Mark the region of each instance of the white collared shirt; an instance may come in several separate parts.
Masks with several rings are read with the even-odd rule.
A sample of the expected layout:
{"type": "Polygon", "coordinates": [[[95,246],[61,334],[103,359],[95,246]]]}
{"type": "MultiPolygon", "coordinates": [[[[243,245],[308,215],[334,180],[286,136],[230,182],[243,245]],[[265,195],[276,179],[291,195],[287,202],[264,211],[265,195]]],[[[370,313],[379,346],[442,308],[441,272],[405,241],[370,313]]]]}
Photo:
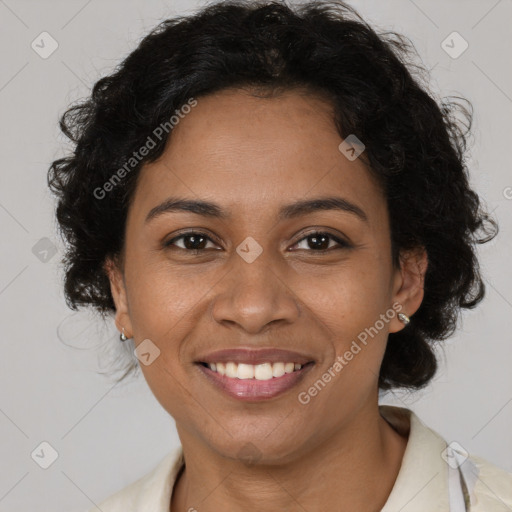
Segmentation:
{"type": "MultiPolygon", "coordinates": [[[[476,456],[469,456],[451,451],[446,442],[438,433],[429,428],[409,409],[386,405],[379,405],[380,414],[399,432],[409,436],[407,445],[396,481],[386,503],[380,512],[458,512],[465,509],[469,512],[512,512],[512,474],[476,456]],[[460,493],[463,509],[455,506],[456,492],[460,493]],[[459,466],[463,477],[459,481],[459,466]],[[456,488],[449,484],[450,479],[456,488]],[[453,456],[458,460],[455,464],[453,456]]],[[[165,456],[152,471],[101,502],[97,505],[102,512],[170,512],[171,497],[176,477],[184,463],[182,447],[180,446],[165,456]]],[[[87,512],[97,512],[99,508],[93,507],[87,512]]]]}

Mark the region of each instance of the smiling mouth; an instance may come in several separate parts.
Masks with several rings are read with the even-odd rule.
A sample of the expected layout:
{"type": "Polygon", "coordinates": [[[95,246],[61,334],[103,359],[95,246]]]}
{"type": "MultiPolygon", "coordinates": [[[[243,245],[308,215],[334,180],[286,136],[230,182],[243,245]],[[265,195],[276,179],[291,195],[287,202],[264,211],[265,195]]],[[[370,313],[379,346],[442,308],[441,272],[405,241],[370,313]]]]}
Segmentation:
{"type": "Polygon", "coordinates": [[[298,385],[315,365],[314,360],[306,363],[282,362],[265,362],[254,365],[229,361],[215,363],[197,362],[197,367],[213,388],[222,392],[228,396],[237,400],[248,402],[259,402],[280,396],[298,385]]]}
{"type": "Polygon", "coordinates": [[[303,364],[291,362],[266,362],[259,364],[254,364],[237,363],[232,361],[212,363],[201,362],[200,364],[213,372],[231,379],[250,380],[256,380],[263,381],[277,378],[299,371],[304,367],[313,363],[313,361],[303,364]]]}

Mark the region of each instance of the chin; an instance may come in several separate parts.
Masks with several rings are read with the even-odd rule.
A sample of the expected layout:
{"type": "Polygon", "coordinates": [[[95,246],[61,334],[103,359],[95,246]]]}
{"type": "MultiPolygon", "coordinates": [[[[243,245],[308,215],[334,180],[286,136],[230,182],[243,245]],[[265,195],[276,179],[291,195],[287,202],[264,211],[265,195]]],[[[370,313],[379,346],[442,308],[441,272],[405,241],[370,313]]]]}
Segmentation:
{"type": "Polygon", "coordinates": [[[289,463],[299,457],[300,447],[307,442],[301,441],[283,433],[271,439],[272,435],[267,432],[261,436],[248,436],[240,437],[234,436],[223,443],[211,445],[211,448],[220,455],[226,458],[246,463],[248,465],[268,465],[272,466],[289,463]]]}

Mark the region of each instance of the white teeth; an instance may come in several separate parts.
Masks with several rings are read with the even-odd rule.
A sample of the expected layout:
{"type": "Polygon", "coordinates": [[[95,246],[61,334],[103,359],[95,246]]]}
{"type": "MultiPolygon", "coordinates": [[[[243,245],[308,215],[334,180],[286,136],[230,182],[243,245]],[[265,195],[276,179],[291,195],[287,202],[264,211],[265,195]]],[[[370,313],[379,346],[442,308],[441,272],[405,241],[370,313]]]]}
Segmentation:
{"type": "Polygon", "coordinates": [[[254,377],[255,371],[254,366],[248,364],[244,364],[240,363],[239,365],[238,363],[237,376],[240,379],[251,379],[254,377]]]}
{"type": "Polygon", "coordinates": [[[226,365],[225,371],[225,375],[228,377],[233,378],[237,377],[237,364],[233,362],[227,362],[226,365]]]}
{"type": "Polygon", "coordinates": [[[256,380],[268,380],[272,378],[273,376],[272,368],[272,364],[270,363],[264,363],[255,366],[254,376],[256,380]]]}
{"type": "Polygon", "coordinates": [[[285,373],[291,373],[293,372],[295,367],[294,363],[286,363],[284,367],[285,373]]]}
{"type": "Polygon", "coordinates": [[[236,378],[244,380],[248,379],[267,380],[283,376],[285,374],[300,370],[303,366],[299,363],[287,362],[280,362],[272,363],[268,362],[256,365],[242,363],[238,364],[231,362],[223,363],[219,362],[217,363],[209,363],[208,366],[211,370],[231,378],[236,378]]]}
{"type": "Polygon", "coordinates": [[[280,377],[284,375],[285,373],[285,367],[284,363],[280,362],[273,364],[273,377],[280,377]]]}

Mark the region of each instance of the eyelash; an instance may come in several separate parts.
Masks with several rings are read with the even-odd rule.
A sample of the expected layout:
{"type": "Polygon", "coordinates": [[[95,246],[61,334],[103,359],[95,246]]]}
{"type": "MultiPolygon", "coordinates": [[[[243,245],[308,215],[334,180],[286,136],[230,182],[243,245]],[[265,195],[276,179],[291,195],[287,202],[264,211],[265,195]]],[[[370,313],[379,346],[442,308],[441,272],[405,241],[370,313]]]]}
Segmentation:
{"type": "MultiPolygon", "coordinates": [[[[208,249],[189,249],[173,246],[174,242],[185,237],[195,235],[201,236],[214,243],[216,242],[205,233],[198,231],[190,231],[181,234],[164,243],[164,246],[168,248],[178,249],[196,255],[207,250],[208,249]]],[[[308,234],[296,242],[294,246],[307,239],[314,236],[325,235],[340,245],[336,249],[347,249],[353,247],[349,243],[335,236],[328,232],[319,231],[315,231],[308,234]]],[[[307,252],[314,252],[322,254],[334,250],[331,248],[318,250],[308,249],[307,252]]]]}

